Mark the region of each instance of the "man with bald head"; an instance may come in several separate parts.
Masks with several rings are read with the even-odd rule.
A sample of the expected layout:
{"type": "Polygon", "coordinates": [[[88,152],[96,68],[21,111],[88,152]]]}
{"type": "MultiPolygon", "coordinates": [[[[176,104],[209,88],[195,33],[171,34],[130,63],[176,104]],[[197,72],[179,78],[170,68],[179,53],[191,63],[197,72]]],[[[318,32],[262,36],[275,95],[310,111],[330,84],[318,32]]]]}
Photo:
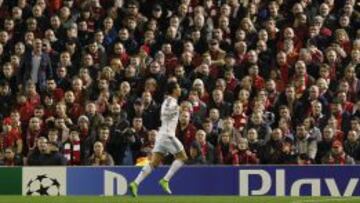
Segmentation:
{"type": "Polygon", "coordinates": [[[207,134],[203,129],[202,131],[201,129],[197,131],[195,137],[196,142],[198,142],[201,148],[201,151],[202,155],[205,159],[207,164],[214,164],[215,162],[215,149],[213,145],[209,142],[207,140],[207,134]]]}

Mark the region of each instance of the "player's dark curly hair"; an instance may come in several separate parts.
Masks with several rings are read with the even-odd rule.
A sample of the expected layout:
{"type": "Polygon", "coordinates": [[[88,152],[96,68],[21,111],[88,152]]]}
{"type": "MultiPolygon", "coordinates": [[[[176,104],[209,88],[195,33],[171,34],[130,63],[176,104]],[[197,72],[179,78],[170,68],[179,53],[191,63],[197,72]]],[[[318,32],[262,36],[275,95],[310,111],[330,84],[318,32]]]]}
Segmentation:
{"type": "Polygon", "coordinates": [[[175,81],[171,81],[167,83],[167,85],[166,90],[167,94],[171,95],[173,92],[177,87],[178,83],[175,81]]]}

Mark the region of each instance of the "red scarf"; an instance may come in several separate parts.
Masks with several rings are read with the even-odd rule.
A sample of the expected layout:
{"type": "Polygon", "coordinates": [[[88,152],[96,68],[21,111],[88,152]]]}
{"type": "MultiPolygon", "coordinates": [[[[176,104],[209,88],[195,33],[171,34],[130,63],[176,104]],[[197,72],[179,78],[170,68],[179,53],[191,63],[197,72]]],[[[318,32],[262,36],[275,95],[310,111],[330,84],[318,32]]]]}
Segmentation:
{"type": "Polygon", "coordinates": [[[200,111],[200,102],[199,102],[194,103],[193,101],[193,113],[198,113],[196,112],[200,111]]]}
{"type": "Polygon", "coordinates": [[[81,161],[81,160],[80,141],[75,141],[71,142],[66,142],[64,145],[64,155],[67,160],[69,165],[80,165],[81,161]]]}
{"type": "Polygon", "coordinates": [[[253,86],[258,90],[263,89],[265,87],[265,83],[264,79],[260,76],[257,75],[252,77],[253,81],[253,86]]]}
{"type": "Polygon", "coordinates": [[[80,140],[83,140],[87,138],[88,136],[89,130],[87,129],[82,129],[80,133],[80,140]]]}
{"type": "Polygon", "coordinates": [[[246,117],[245,113],[241,113],[243,114],[235,115],[233,113],[232,117],[234,120],[234,127],[239,130],[242,131],[245,126],[246,126],[247,122],[247,115],[246,117]]]}
{"type": "Polygon", "coordinates": [[[129,55],[125,52],[120,54],[119,53],[119,58],[121,61],[123,65],[123,66],[127,66],[129,64],[130,60],[130,59],[129,55]]]}
{"type": "Polygon", "coordinates": [[[284,65],[279,66],[280,72],[280,76],[284,83],[287,84],[288,84],[289,80],[289,68],[288,64],[284,64],[284,65]]]}
{"type": "Polygon", "coordinates": [[[14,159],[10,160],[6,159],[4,161],[4,165],[7,166],[15,166],[15,160],[14,159]]]}
{"type": "Polygon", "coordinates": [[[329,160],[329,164],[338,164],[342,165],[346,163],[346,156],[344,152],[343,154],[342,154],[338,156],[332,156],[332,159],[329,160]]]}
{"type": "Polygon", "coordinates": [[[29,129],[26,134],[26,141],[28,149],[32,148],[36,145],[35,141],[39,136],[40,138],[41,133],[41,130],[40,130],[36,132],[31,133],[29,129]]]}
{"type": "Polygon", "coordinates": [[[342,125],[343,117],[342,116],[342,112],[338,112],[333,115],[336,117],[337,123],[337,127],[340,131],[342,125]]]}
{"type": "Polygon", "coordinates": [[[206,156],[208,152],[208,147],[206,143],[201,145],[201,150],[203,158],[206,159],[206,156]]]}
{"type": "Polygon", "coordinates": [[[336,64],[332,64],[331,66],[330,64],[330,79],[333,80],[337,80],[336,69],[337,69],[336,64]]]}
{"type": "Polygon", "coordinates": [[[236,86],[237,88],[238,80],[237,82],[236,78],[232,77],[234,78],[231,78],[228,82],[227,80],[226,89],[229,91],[235,91],[236,86]]]}

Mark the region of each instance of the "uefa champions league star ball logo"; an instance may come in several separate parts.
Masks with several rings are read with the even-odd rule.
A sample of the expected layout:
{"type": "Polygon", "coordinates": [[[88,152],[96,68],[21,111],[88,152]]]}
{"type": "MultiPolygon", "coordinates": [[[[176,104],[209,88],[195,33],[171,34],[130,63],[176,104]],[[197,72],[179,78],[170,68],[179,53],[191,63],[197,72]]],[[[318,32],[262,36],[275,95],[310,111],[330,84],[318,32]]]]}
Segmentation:
{"type": "Polygon", "coordinates": [[[61,186],[58,180],[54,178],[48,177],[48,175],[46,174],[41,174],[43,175],[38,175],[27,183],[26,191],[26,195],[31,196],[59,196],[60,194],[60,188],[61,186]]]}

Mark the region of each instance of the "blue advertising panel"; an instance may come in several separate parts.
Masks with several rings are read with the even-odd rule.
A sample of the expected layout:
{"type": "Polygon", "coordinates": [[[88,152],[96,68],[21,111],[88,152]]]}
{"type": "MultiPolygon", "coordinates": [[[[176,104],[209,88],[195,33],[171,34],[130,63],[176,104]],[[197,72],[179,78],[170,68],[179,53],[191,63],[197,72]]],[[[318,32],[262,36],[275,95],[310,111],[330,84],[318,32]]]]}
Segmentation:
{"type": "MultiPolygon", "coordinates": [[[[117,194],[122,195],[127,188],[127,184],[131,181],[135,179],[141,168],[135,167],[104,167],[100,168],[68,168],[67,175],[68,184],[67,193],[69,195],[107,195],[115,195],[117,194]]],[[[175,175],[171,181],[171,187],[174,194],[183,195],[219,195],[230,194],[234,195],[238,194],[238,171],[230,167],[210,167],[206,168],[202,167],[184,167],[175,175]]],[[[160,167],[153,172],[141,185],[139,189],[139,194],[156,195],[164,194],[158,184],[158,182],[165,174],[169,167],[160,167]]]]}
{"type": "MultiPolygon", "coordinates": [[[[360,167],[354,166],[288,166],[284,167],[278,166],[258,166],[220,167],[183,167],[173,178],[170,183],[174,195],[231,195],[250,196],[257,195],[280,196],[303,196],[308,195],[317,196],[321,195],[332,196],[360,196],[359,179],[360,175],[359,171],[360,167]]],[[[135,167],[97,167],[95,168],[85,167],[67,169],[67,195],[124,195],[128,194],[127,187],[130,181],[134,180],[141,168],[135,167]]],[[[158,182],[165,174],[169,167],[160,167],[153,172],[141,185],[139,189],[139,195],[159,195],[164,194],[158,184],[158,182]]]]}

